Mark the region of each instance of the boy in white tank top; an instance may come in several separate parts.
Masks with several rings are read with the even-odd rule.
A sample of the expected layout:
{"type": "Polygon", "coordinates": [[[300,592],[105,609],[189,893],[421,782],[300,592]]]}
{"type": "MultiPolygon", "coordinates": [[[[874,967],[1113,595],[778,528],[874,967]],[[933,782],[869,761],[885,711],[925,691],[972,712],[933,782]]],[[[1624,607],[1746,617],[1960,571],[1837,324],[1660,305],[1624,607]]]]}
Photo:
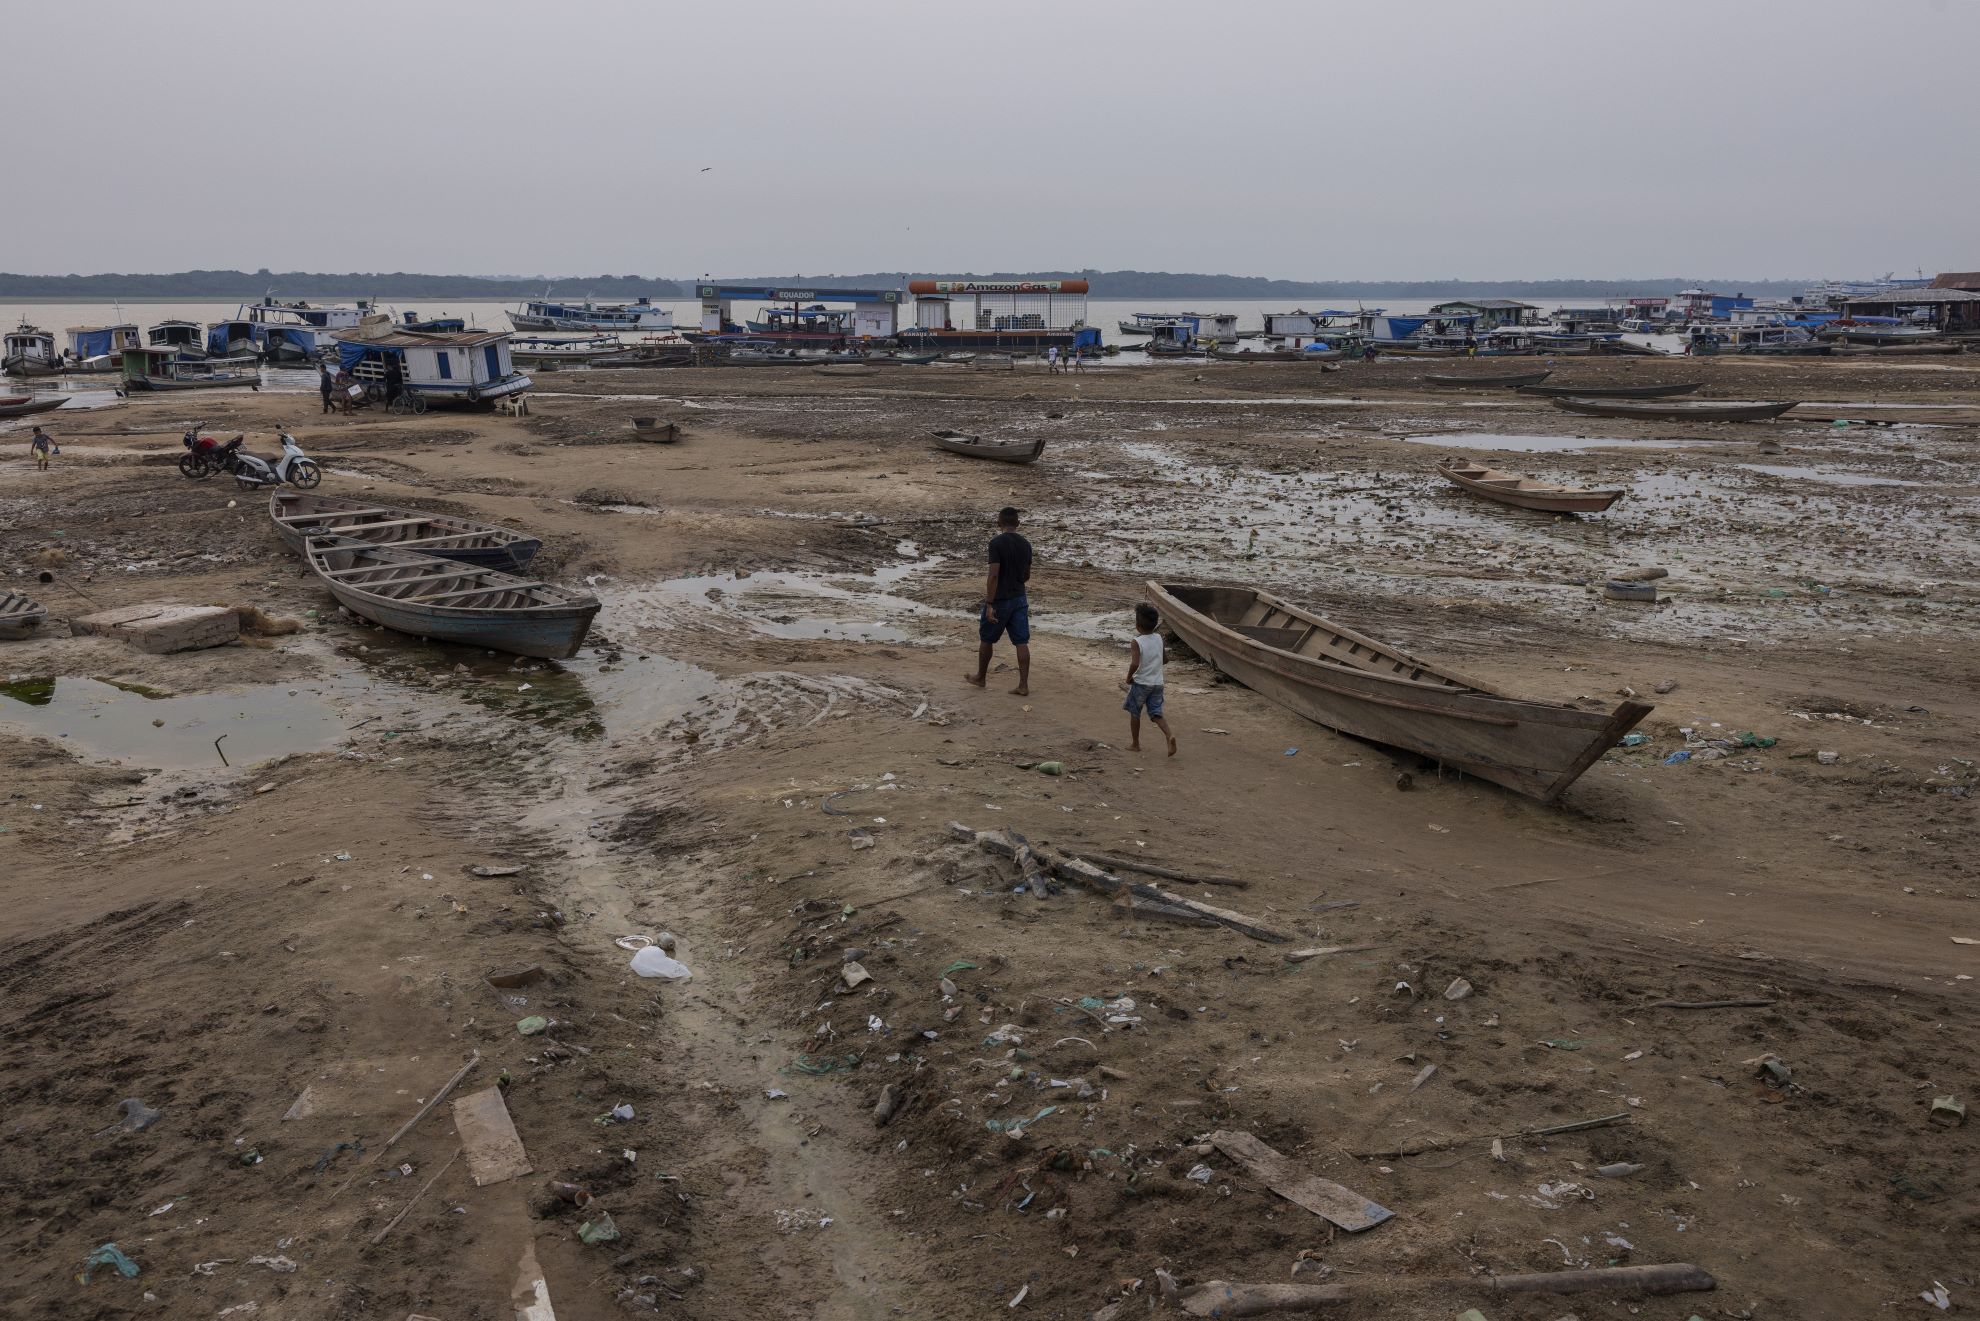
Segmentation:
{"type": "Polygon", "coordinates": [[[1164,641],[1158,631],[1159,616],[1153,605],[1143,602],[1135,607],[1136,636],[1131,648],[1128,676],[1121,685],[1128,693],[1124,708],[1130,715],[1131,741],[1129,751],[1140,752],[1140,720],[1143,709],[1166,738],[1168,755],[1177,755],[1178,742],[1164,717],[1164,641]]]}

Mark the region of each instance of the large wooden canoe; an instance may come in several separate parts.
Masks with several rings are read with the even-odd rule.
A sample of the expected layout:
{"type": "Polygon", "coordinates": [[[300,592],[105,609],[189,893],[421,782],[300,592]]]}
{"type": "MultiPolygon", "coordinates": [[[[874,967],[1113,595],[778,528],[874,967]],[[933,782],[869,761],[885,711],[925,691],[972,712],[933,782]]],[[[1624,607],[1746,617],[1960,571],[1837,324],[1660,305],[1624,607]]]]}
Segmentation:
{"type": "Polygon", "coordinates": [[[1424,379],[1427,384],[1440,387],[1514,388],[1538,385],[1551,375],[1551,371],[1544,370],[1537,372],[1506,374],[1458,375],[1426,374],[1424,379]]]}
{"type": "Polygon", "coordinates": [[[1568,513],[1599,512],[1607,509],[1625,493],[1619,489],[1593,489],[1568,487],[1457,460],[1447,460],[1436,465],[1438,472],[1454,483],[1474,493],[1501,503],[1531,510],[1568,513]]]}
{"type": "Polygon", "coordinates": [[[0,399],[0,418],[14,418],[28,416],[58,409],[69,400],[69,395],[49,396],[8,396],[0,399]]]}
{"type": "Polygon", "coordinates": [[[1293,349],[1259,350],[1248,348],[1229,350],[1213,345],[1209,351],[1212,357],[1221,361],[1245,363],[1280,362],[1320,362],[1337,360],[1343,357],[1343,351],[1338,349],[1314,350],[1310,351],[1293,349]]]}
{"type": "Polygon", "coordinates": [[[1299,715],[1346,734],[1409,750],[1549,803],[1653,709],[1650,705],[1627,701],[1606,712],[1510,697],[1479,681],[1430,664],[1259,591],[1242,587],[1148,582],[1147,594],[1175,635],[1217,669],[1299,715]]]}
{"type": "Polygon", "coordinates": [[[414,552],[333,537],[310,537],[305,544],[305,558],[325,586],[345,608],[377,624],[415,636],[555,660],[575,655],[601,605],[595,597],[556,586],[414,552]]]}
{"type": "Polygon", "coordinates": [[[1725,402],[1713,400],[1653,400],[1605,399],[1582,397],[1551,397],[1550,402],[1559,409],[1579,414],[1602,417],[1706,422],[1760,421],[1775,418],[1796,406],[1796,401],[1755,403],[1725,402]]]}
{"type": "Polygon", "coordinates": [[[1662,398],[1693,394],[1704,382],[1685,382],[1681,383],[1610,386],[1534,385],[1520,387],[1520,393],[1544,396],[1562,396],[1582,398],[1612,398],[1645,399],[1662,398]]]}
{"type": "Polygon", "coordinates": [[[45,622],[46,610],[38,602],[18,593],[0,590],[0,639],[16,640],[28,637],[45,622]]]}
{"type": "Polygon", "coordinates": [[[542,545],[539,539],[499,526],[453,516],[382,505],[366,500],[278,490],[270,497],[269,512],[279,536],[293,550],[301,555],[310,536],[338,536],[506,572],[522,572],[542,545]]]}
{"type": "Polygon", "coordinates": [[[1933,356],[1959,354],[1964,352],[1964,346],[1956,342],[1899,343],[1886,344],[1858,344],[1846,343],[1835,346],[1832,352],[1834,356],[1933,356]]]}
{"type": "Polygon", "coordinates": [[[1046,441],[1042,436],[1034,441],[987,441],[978,436],[947,430],[938,430],[931,433],[939,447],[951,452],[970,457],[1017,463],[1033,463],[1042,455],[1046,441]]]}

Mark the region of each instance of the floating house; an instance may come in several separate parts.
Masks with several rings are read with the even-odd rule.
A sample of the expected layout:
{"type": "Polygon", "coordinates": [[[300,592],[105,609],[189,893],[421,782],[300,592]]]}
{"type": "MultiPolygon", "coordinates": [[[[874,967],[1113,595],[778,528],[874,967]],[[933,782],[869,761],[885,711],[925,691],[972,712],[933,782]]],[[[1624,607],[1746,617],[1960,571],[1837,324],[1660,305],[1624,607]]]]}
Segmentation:
{"type": "Polygon", "coordinates": [[[841,348],[854,341],[890,340],[898,333],[903,294],[897,289],[826,289],[798,286],[754,286],[707,283],[696,286],[701,308],[698,330],[682,333],[690,340],[719,342],[762,341],[782,347],[841,348]],[[738,318],[737,303],[772,305],[759,316],[738,318]]]}
{"type": "MultiPolygon", "coordinates": [[[[256,352],[268,361],[307,361],[326,356],[333,349],[336,332],[355,328],[370,311],[370,303],[361,301],[355,306],[315,306],[302,301],[285,304],[274,301],[271,294],[258,303],[240,306],[235,321],[220,325],[246,324],[256,352]]],[[[213,337],[209,331],[209,349],[213,337]]]]}
{"type": "MultiPolygon", "coordinates": [[[[1872,322],[1882,319],[1906,328],[1930,330],[1938,334],[1980,334],[1980,291],[1949,288],[1914,288],[1880,293],[1849,299],[1844,305],[1845,317],[1852,322],[1872,322]]],[[[1869,335],[1859,334],[1851,337],[1869,339],[1869,335]]]]}
{"type": "Polygon", "coordinates": [[[54,336],[23,320],[14,331],[4,335],[4,348],[0,350],[0,370],[13,371],[19,370],[24,374],[46,374],[58,368],[60,357],[54,336]]]}
{"type": "Polygon", "coordinates": [[[675,328],[672,310],[655,307],[646,296],[629,304],[556,301],[547,298],[527,301],[509,316],[516,330],[562,330],[627,332],[636,331],[667,331],[675,328]]]}
{"type": "MultiPolygon", "coordinates": [[[[1296,347],[1307,341],[1331,341],[1353,332],[1355,324],[1364,313],[1335,309],[1309,312],[1303,310],[1281,313],[1264,313],[1263,320],[1265,338],[1291,339],[1296,347]]],[[[1367,309],[1369,314],[1380,315],[1385,309],[1367,309]]]]}
{"type": "Polygon", "coordinates": [[[491,404],[496,400],[529,389],[531,378],[517,370],[511,356],[509,332],[421,332],[392,327],[388,324],[366,326],[359,332],[338,334],[335,338],[338,366],[360,381],[380,383],[389,397],[405,387],[417,390],[429,404],[491,404]]]}
{"type": "Polygon", "coordinates": [[[1471,317],[1474,328],[1480,331],[1529,325],[1536,323],[1540,309],[1534,305],[1510,299],[1478,299],[1444,302],[1431,307],[1428,312],[1434,317],[1471,317]]]}
{"type": "Polygon", "coordinates": [[[1206,314],[1194,312],[1161,313],[1144,311],[1135,313],[1117,323],[1122,334],[1165,336],[1177,326],[1187,330],[1189,339],[1206,342],[1231,343],[1238,339],[1237,314],[1206,314]]]}
{"type": "Polygon", "coordinates": [[[1040,351],[1050,348],[1098,348],[1102,342],[1099,330],[1086,324],[1089,282],[1083,279],[1022,280],[959,280],[913,279],[907,289],[914,298],[914,324],[897,336],[904,346],[918,350],[971,350],[1040,351]]]}
{"type": "Polygon", "coordinates": [[[205,358],[203,327],[197,322],[178,319],[167,319],[156,324],[146,330],[146,341],[150,347],[176,350],[182,357],[205,358]]]}
{"type": "Polygon", "coordinates": [[[70,327],[66,329],[70,355],[79,361],[88,362],[93,359],[114,359],[120,364],[123,350],[141,347],[139,326],[131,323],[120,323],[115,325],[70,327]]]}

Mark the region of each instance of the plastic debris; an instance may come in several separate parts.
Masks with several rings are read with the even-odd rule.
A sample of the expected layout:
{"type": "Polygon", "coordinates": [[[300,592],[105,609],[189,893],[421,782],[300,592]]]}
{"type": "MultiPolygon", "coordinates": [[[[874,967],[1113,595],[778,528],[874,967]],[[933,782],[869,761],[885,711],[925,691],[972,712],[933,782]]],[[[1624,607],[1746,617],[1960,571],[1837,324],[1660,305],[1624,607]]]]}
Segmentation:
{"type": "Polygon", "coordinates": [[[1286,757],[1292,757],[1298,754],[1300,750],[1297,746],[1286,749],[1283,755],[1286,757]]]}
{"type": "Polygon", "coordinates": [[[1835,765],[1840,759],[1839,753],[1834,751],[1818,751],[1815,758],[1820,765],[1835,765]]]}
{"type": "Polygon", "coordinates": [[[679,963],[655,945],[642,949],[635,954],[630,964],[633,971],[642,977],[655,978],[683,982],[690,980],[693,973],[683,964],[679,963]]]}
{"type": "Polygon", "coordinates": [[[1935,1279],[1931,1290],[1921,1292],[1920,1297],[1942,1311],[1950,1310],[1951,1300],[1949,1293],[1944,1285],[1935,1279]]]}
{"type": "Polygon", "coordinates": [[[1620,742],[1620,746],[1632,748],[1646,745],[1652,741],[1649,735],[1638,732],[1632,732],[1624,736],[1620,742]]]}
{"type": "Polygon", "coordinates": [[[94,1271],[101,1266],[113,1266],[118,1274],[126,1278],[135,1278],[140,1272],[140,1268],[119,1249],[116,1243],[112,1242],[101,1245],[90,1254],[77,1278],[79,1282],[86,1285],[90,1283],[94,1271]]]}
{"type": "Polygon", "coordinates": [[[609,1212],[601,1211],[595,1220],[588,1220],[579,1227],[579,1237],[584,1244],[589,1245],[619,1240],[620,1233],[609,1212]]]}
{"type": "Polygon", "coordinates": [[[1582,1041],[1563,1038],[1545,1039],[1539,1043],[1553,1049],[1572,1051],[1577,1051],[1582,1049],[1586,1043],[1582,1041]]]}
{"type": "Polygon", "coordinates": [[[273,1256],[255,1256],[247,1259],[247,1265],[261,1265],[278,1273],[293,1273],[298,1270],[298,1263],[282,1254],[273,1256]]]}
{"type": "Polygon", "coordinates": [[[1779,742],[1776,737],[1758,735],[1750,731],[1735,734],[1734,740],[1738,746],[1748,748],[1769,748],[1774,746],[1779,742]]]}
{"type": "Polygon", "coordinates": [[[1204,1163],[1198,1163],[1188,1171],[1185,1177],[1197,1183],[1206,1185],[1214,1178],[1214,1171],[1204,1163]]]}
{"type": "Polygon", "coordinates": [[[951,977],[957,972],[967,970],[978,970],[978,965],[969,961],[959,959],[944,969],[941,975],[945,977],[951,977]]]}
{"type": "Polygon", "coordinates": [[[546,1031],[549,1025],[548,1019],[539,1015],[534,1015],[521,1019],[516,1025],[518,1032],[523,1035],[528,1036],[540,1034],[546,1031]]]}
{"type": "Polygon", "coordinates": [[[598,1117],[593,1121],[598,1124],[610,1124],[631,1121],[635,1116],[634,1108],[629,1104],[621,1103],[605,1114],[598,1117]]]}
{"type": "Polygon", "coordinates": [[[124,1117],[119,1121],[99,1131],[95,1136],[103,1136],[116,1131],[134,1132],[142,1131],[158,1121],[162,1116],[162,1111],[153,1109],[137,1098],[126,1098],[119,1102],[118,1109],[124,1117]]]}
{"type": "Polygon", "coordinates": [[[1631,1176],[1642,1171],[1646,1166],[1636,1163],[1618,1162],[1598,1166],[1595,1172],[1598,1176],[1606,1178],[1618,1178],[1631,1176]]]}
{"type": "Polygon", "coordinates": [[[1662,764],[1667,765],[1680,764],[1688,761],[1693,757],[1690,749],[1681,749],[1674,752],[1664,759],[1662,764]]]}
{"type": "Polygon", "coordinates": [[[1964,1123],[1966,1116],[1965,1106],[1954,1095],[1934,1097],[1928,1114],[1931,1121],[1948,1126],[1957,1126],[1964,1123]]]}
{"type": "Polygon", "coordinates": [[[1474,988],[1468,980],[1462,977],[1458,977],[1451,982],[1444,992],[1444,998],[1453,1001],[1460,1000],[1472,994],[1474,988]]]}

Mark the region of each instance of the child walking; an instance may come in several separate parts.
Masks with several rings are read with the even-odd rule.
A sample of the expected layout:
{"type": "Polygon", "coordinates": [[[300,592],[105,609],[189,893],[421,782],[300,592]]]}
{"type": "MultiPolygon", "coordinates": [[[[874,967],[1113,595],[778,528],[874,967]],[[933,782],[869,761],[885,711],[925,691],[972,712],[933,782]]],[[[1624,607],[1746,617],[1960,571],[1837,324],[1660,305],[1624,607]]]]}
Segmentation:
{"type": "Polygon", "coordinates": [[[1152,605],[1144,602],[1136,605],[1134,612],[1136,634],[1130,653],[1128,677],[1121,683],[1128,695],[1123,707],[1130,715],[1131,741],[1129,751],[1139,752],[1141,713],[1145,708],[1150,719],[1166,738],[1168,755],[1175,756],[1178,748],[1177,740],[1164,717],[1164,642],[1158,631],[1159,615],[1152,605]]]}
{"type": "Polygon", "coordinates": [[[59,452],[54,446],[51,438],[38,426],[33,426],[31,438],[31,452],[36,462],[37,469],[44,471],[49,468],[51,455],[59,452]]]}

